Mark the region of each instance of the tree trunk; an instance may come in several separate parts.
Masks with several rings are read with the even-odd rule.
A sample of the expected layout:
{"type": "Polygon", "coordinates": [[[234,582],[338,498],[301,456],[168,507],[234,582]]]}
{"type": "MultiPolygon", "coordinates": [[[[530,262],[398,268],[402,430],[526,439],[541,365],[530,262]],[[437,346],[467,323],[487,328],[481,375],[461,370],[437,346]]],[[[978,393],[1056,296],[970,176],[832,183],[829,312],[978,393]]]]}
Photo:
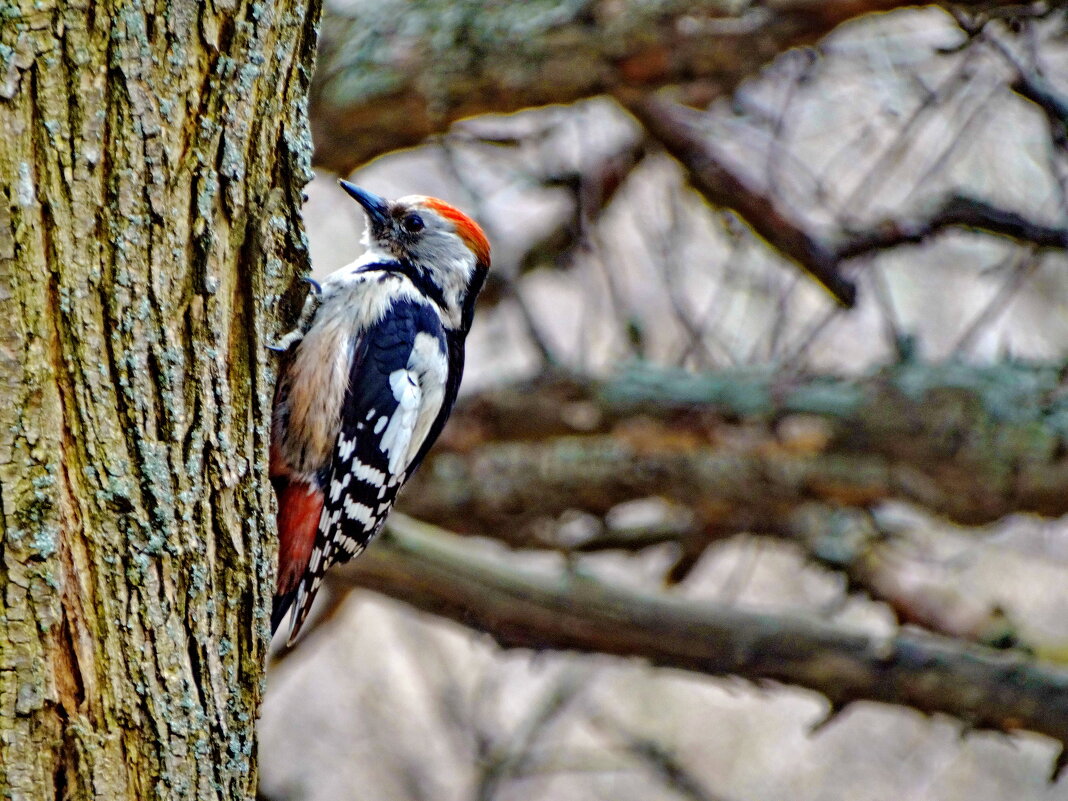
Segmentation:
{"type": "Polygon", "coordinates": [[[0,795],[9,799],[231,799],[252,797],[256,781],[253,729],[260,699],[274,568],[272,496],[265,473],[273,367],[264,346],[276,333],[280,296],[308,257],[299,218],[301,188],[311,175],[306,99],[320,9],[317,0],[122,2],[24,0],[0,8],[0,173],[5,191],[0,220],[0,528],[0,795]]]}

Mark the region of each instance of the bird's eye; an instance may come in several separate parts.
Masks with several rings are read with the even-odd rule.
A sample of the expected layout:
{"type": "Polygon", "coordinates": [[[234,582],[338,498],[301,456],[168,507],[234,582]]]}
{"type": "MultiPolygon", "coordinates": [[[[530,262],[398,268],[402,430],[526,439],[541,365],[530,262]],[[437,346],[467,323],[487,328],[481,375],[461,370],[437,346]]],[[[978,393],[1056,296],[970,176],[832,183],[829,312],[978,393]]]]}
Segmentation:
{"type": "Polygon", "coordinates": [[[410,233],[416,233],[422,230],[425,226],[423,219],[417,214],[412,213],[407,215],[403,218],[402,223],[406,231],[410,233]]]}

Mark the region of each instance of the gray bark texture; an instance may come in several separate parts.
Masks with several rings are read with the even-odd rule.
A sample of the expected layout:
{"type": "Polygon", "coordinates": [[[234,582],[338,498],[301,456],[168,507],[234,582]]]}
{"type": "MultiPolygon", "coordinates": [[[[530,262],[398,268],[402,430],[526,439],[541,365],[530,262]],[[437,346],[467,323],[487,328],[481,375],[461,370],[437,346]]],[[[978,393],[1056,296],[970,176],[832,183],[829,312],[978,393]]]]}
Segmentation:
{"type": "Polygon", "coordinates": [[[308,257],[299,218],[300,190],[310,176],[310,147],[305,110],[319,14],[317,0],[113,2],[27,0],[0,5],[0,308],[5,324],[0,332],[0,788],[7,799],[235,799],[252,797],[257,779],[253,749],[273,582],[273,500],[265,469],[273,378],[265,343],[275,335],[281,296],[308,257]]]}

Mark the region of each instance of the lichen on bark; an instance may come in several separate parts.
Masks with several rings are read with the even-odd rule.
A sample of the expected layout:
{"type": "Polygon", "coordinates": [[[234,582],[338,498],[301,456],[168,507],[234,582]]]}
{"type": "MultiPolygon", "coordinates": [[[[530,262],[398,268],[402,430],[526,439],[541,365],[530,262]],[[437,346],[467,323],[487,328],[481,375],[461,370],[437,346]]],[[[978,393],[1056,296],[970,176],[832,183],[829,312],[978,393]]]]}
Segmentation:
{"type": "Polygon", "coordinates": [[[254,792],[253,728],[261,691],[274,560],[272,502],[265,468],[273,369],[263,345],[277,333],[279,301],[308,257],[299,215],[301,188],[311,176],[306,97],[314,54],[318,3],[283,0],[251,2],[24,2],[0,6],[0,177],[0,304],[6,324],[0,334],[0,782],[6,798],[246,799],[254,792]]]}

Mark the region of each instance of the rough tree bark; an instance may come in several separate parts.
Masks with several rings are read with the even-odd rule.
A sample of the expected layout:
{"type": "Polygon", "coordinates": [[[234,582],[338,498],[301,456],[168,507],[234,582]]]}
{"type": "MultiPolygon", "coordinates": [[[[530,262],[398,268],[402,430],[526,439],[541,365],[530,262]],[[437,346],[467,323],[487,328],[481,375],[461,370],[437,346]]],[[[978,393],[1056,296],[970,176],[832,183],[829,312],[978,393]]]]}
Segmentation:
{"type": "Polygon", "coordinates": [[[251,797],[256,783],[253,730],[260,698],[273,577],[272,500],[265,468],[272,380],[265,343],[275,334],[280,295],[307,258],[299,216],[300,190],[311,174],[306,104],[319,10],[317,0],[122,2],[23,0],[0,8],[0,178],[0,307],[6,324],[0,335],[0,784],[4,798],[231,799],[251,797]]]}

